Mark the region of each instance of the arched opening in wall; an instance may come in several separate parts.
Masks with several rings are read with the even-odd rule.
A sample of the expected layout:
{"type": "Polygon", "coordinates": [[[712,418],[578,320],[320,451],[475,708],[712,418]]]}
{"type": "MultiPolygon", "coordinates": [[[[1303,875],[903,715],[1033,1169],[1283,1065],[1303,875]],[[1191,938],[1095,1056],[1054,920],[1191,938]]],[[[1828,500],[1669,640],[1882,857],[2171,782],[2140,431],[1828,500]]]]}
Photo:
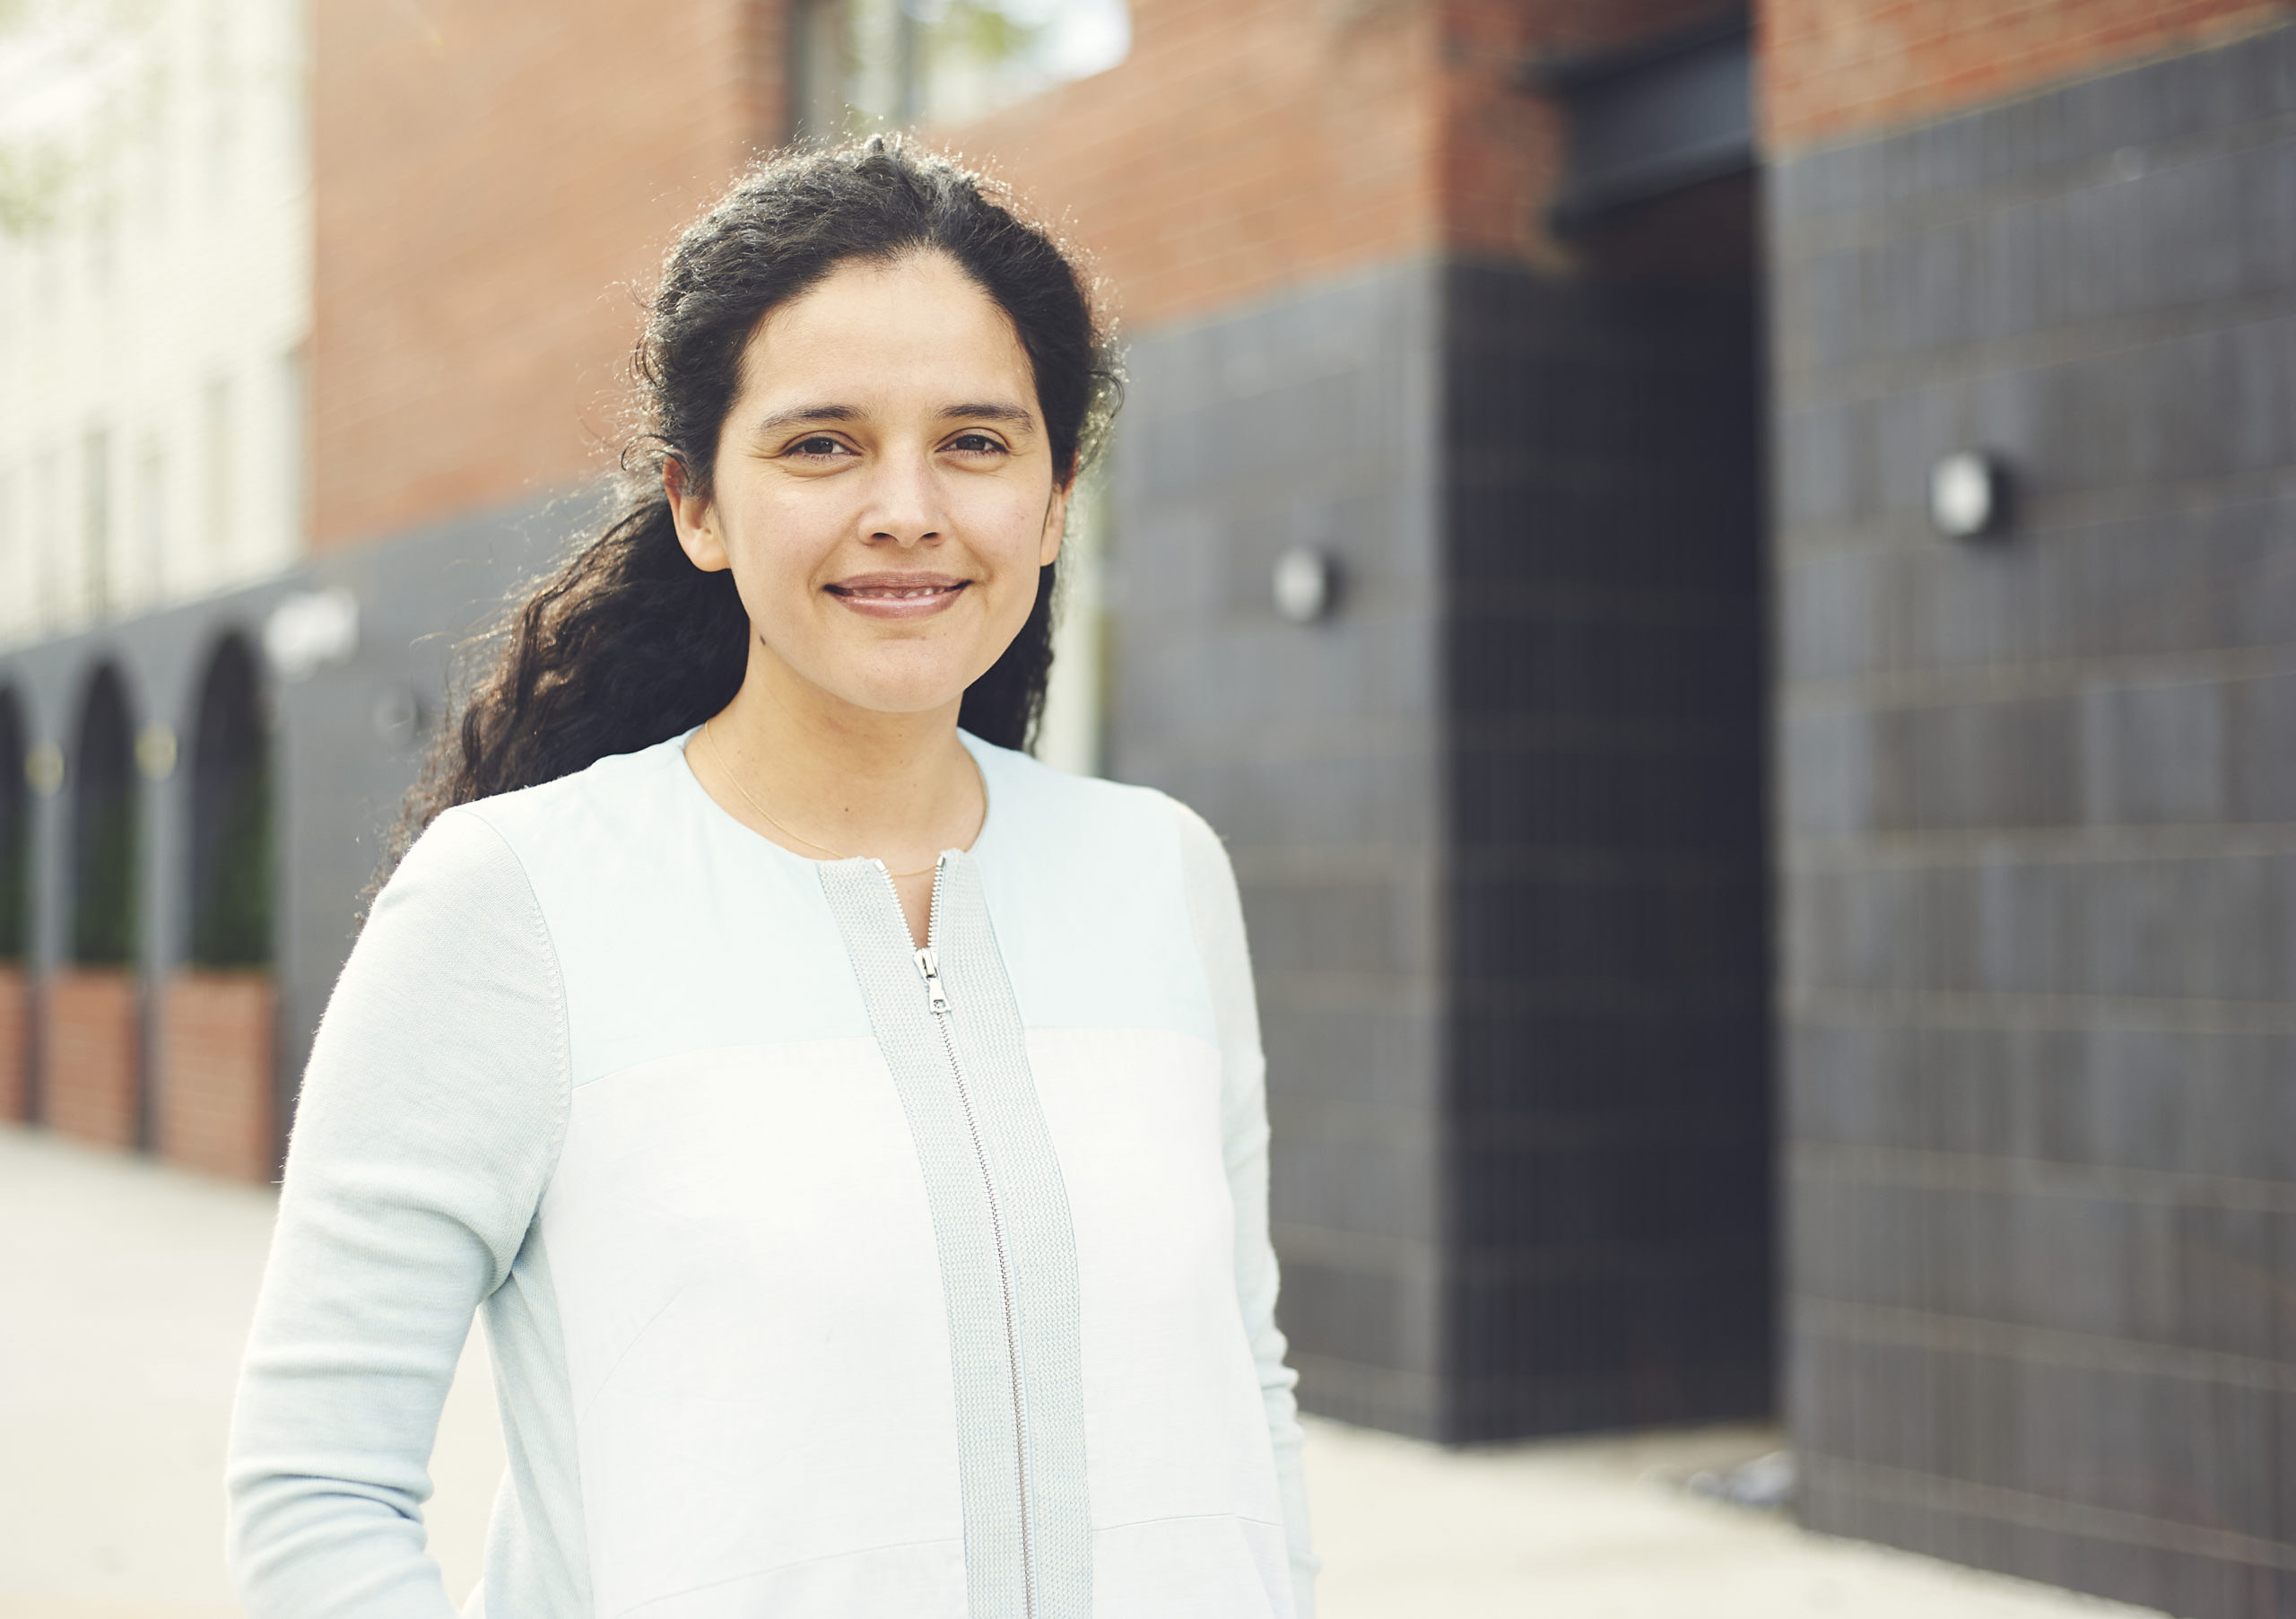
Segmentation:
{"type": "Polygon", "coordinates": [[[245,637],[234,633],[222,641],[212,657],[201,690],[193,760],[191,818],[192,962],[204,968],[226,971],[267,969],[272,960],[273,817],[268,734],[262,718],[257,666],[245,637]]]}
{"type": "Polygon", "coordinates": [[[187,1166],[242,1179],[268,1181],[274,1156],[273,926],[275,883],[274,815],[270,742],[258,665],[246,637],[233,632],[216,646],[200,686],[189,784],[189,959],[169,980],[161,1009],[156,1139],[162,1155],[187,1166]]]}
{"type": "Polygon", "coordinates": [[[67,767],[70,901],[67,962],[48,986],[42,1093],[47,1121],[60,1131],[104,1145],[133,1148],[139,1140],[139,991],[135,968],[140,934],[141,800],[134,757],[134,727],[125,681],[116,666],[99,666],[84,688],[67,767]]]}
{"type": "Polygon", "coordinates": [[[0,1119],[21,1121],[30,1117],[30,960],[31,942],[30,821],[27,771],[28,739],[20,700],[13,689],[0,688],[0,1119]]]}

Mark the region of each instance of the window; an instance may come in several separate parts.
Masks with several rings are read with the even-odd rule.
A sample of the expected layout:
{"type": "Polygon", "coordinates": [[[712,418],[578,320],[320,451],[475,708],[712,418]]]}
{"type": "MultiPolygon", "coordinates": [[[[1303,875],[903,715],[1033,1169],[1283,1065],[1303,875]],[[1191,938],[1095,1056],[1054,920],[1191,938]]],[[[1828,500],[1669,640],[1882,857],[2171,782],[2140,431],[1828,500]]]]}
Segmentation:
{"type": "Polygon", "coordinates": [[[232,549],[235,506],[233,398],[230,379],[217,377],[206,384],[202,410],[202,542],[211,561],[227,556],[232,549]]]}
{"type": "Polygon", "coordinates": [[[279,472],[278,496],[281,505],[278,530],[283,554],[300,553],[306,498],[304,455],[306,375],[303,346],[299,344],[283,353],[279,363],[279,472]]]}
{"type": "Polygon", "coordinates": [[[201,52],[206,118],[206,152],[210,201],[219,205],[228,202],[233,184],[238,132],[230,9],[225,0],[209,0],[202,23],[201,52]]]}
{"type": "Polygon", "coordinates": [[[90,210],[86,230],[87,266],[90,290],[99,294],[111,292],[117,263],[117,211],[109,197],[100,198],[90,210]]]}
{"type": "Polygon", "coordinates": [[[83,482],[82,522],[83,602],[87,612],[99,617],[109,611],[112,604],[110,448],[109,432],[100,426],[90,429],[83,437],[82,464],[83,482]]]}
{"type": "MultiPolygon", "coordinates": [[[[0,641],[13,640],[28,628],[34,594],[16,508],[17,481],[11,473],[0,469],[0,641]]],[[[5,760],[0,760],[0,768],[5,768],[5,760]]]]}
{"type": "Polygon", "coordinates": [[[63,616],[58,500],[58,470],[55,453],[43,453],[35,463],[32,489],[32,524],[29,537],[39,615],[43,624],[55,625],[63,616]]]}
{"type": "Polygon", "coordinates": [[[165,453],[161,442],[155,437],[146,439],[137,459],[135,477],[138,594],[147,600],[160,596],[165,590],[168,570],[167,544],[168,524],[165,453]]]}
{"type": "Polygon", "coordinates": [[[799,0],[792,11],[796,135],[832,138],[886,127],[965,122],[1066,82],[1102,71],[1121,60],[1130,47],[1129,13],[1123,0],[799,0]]]}

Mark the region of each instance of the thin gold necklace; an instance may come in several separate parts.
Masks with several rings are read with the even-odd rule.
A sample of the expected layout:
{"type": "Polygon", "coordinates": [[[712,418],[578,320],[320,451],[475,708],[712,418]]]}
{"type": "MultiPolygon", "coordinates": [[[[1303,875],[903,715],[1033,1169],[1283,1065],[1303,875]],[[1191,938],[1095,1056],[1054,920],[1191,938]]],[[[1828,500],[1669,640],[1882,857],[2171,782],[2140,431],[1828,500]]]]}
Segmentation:
{"type": "MultiPolygon", "coordinates": [[[[776,829],[798,842],[839,860],[856,857],[843,854],[799,834],[778,820],[751,793],[735,772],[705,723],[702,731],[716,756],[742,796],[757,814],[776,829]]],[[[907,878],[934,871],[938,864],[937,859],[934,864],[913,871],[888,874],[895,878],[907,878]]]]}

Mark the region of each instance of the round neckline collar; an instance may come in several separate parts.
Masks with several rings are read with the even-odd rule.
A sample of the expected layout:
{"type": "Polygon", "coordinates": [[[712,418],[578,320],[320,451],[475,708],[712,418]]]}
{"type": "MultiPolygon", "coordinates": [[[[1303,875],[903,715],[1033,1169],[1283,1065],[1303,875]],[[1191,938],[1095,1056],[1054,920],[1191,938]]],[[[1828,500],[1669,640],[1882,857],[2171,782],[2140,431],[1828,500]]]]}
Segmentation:
{"type": "MultiPolygon", "coordinates": [[[[879,864],[876,856],[855,856],[835,860],[817,859],[800,854],[744,823],[710,794],[695,775],[687,754],[690,743],[701,727],[698,725],[668,740],[675,753],[674,768],[684,789],[689,790],[718,818],[750,840],[787,860],[810,869],[863,862],[879,864]]],[[[957,737],[972,759],[980,778],[984,797],[984,815],[970,846],[946,850],[978,859],[996,822],[997,795],[991,777],[990,745],[959,727],[957,737]]]]}

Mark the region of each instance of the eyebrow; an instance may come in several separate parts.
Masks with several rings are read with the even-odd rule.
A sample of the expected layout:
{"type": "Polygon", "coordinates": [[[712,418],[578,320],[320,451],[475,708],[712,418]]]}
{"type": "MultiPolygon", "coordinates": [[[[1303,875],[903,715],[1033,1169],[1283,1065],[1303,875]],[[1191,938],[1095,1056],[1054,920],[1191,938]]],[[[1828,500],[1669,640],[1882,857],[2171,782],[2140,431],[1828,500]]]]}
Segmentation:
{"type": "Polygon", "coordinates": [[[989,421],[1023,428],[1033,426],[1033,414],[1024,408],[1008,404],[978,402],[953,405],[944,408],[940,414],[944,420],[965,418],[989,421]]]}
{"type": "Polygon", "coordinates": [[[769,434],[791,426],[824,422],[841,422],[859,420],[861,413],[856,407],[838,405],[816,405],[795,407],[769,415],[759,423],[758,430],[761,434],[769,434]]]}
{"type": "MultiPolygon", "coordinates": [[[[769,435],[796,426],[859,421],[865,413],[855,406],[841,405],[813,405],[795,407],[770,414],[757,424],[760,435],[769,435]]],[[[965,402],[944,406],[938,413],[943,420],[968,419],[993,422],[1021,428],[1033,427],[1033,414],[1023,407],[1009,404],[988,402],[965,402]]]]}

